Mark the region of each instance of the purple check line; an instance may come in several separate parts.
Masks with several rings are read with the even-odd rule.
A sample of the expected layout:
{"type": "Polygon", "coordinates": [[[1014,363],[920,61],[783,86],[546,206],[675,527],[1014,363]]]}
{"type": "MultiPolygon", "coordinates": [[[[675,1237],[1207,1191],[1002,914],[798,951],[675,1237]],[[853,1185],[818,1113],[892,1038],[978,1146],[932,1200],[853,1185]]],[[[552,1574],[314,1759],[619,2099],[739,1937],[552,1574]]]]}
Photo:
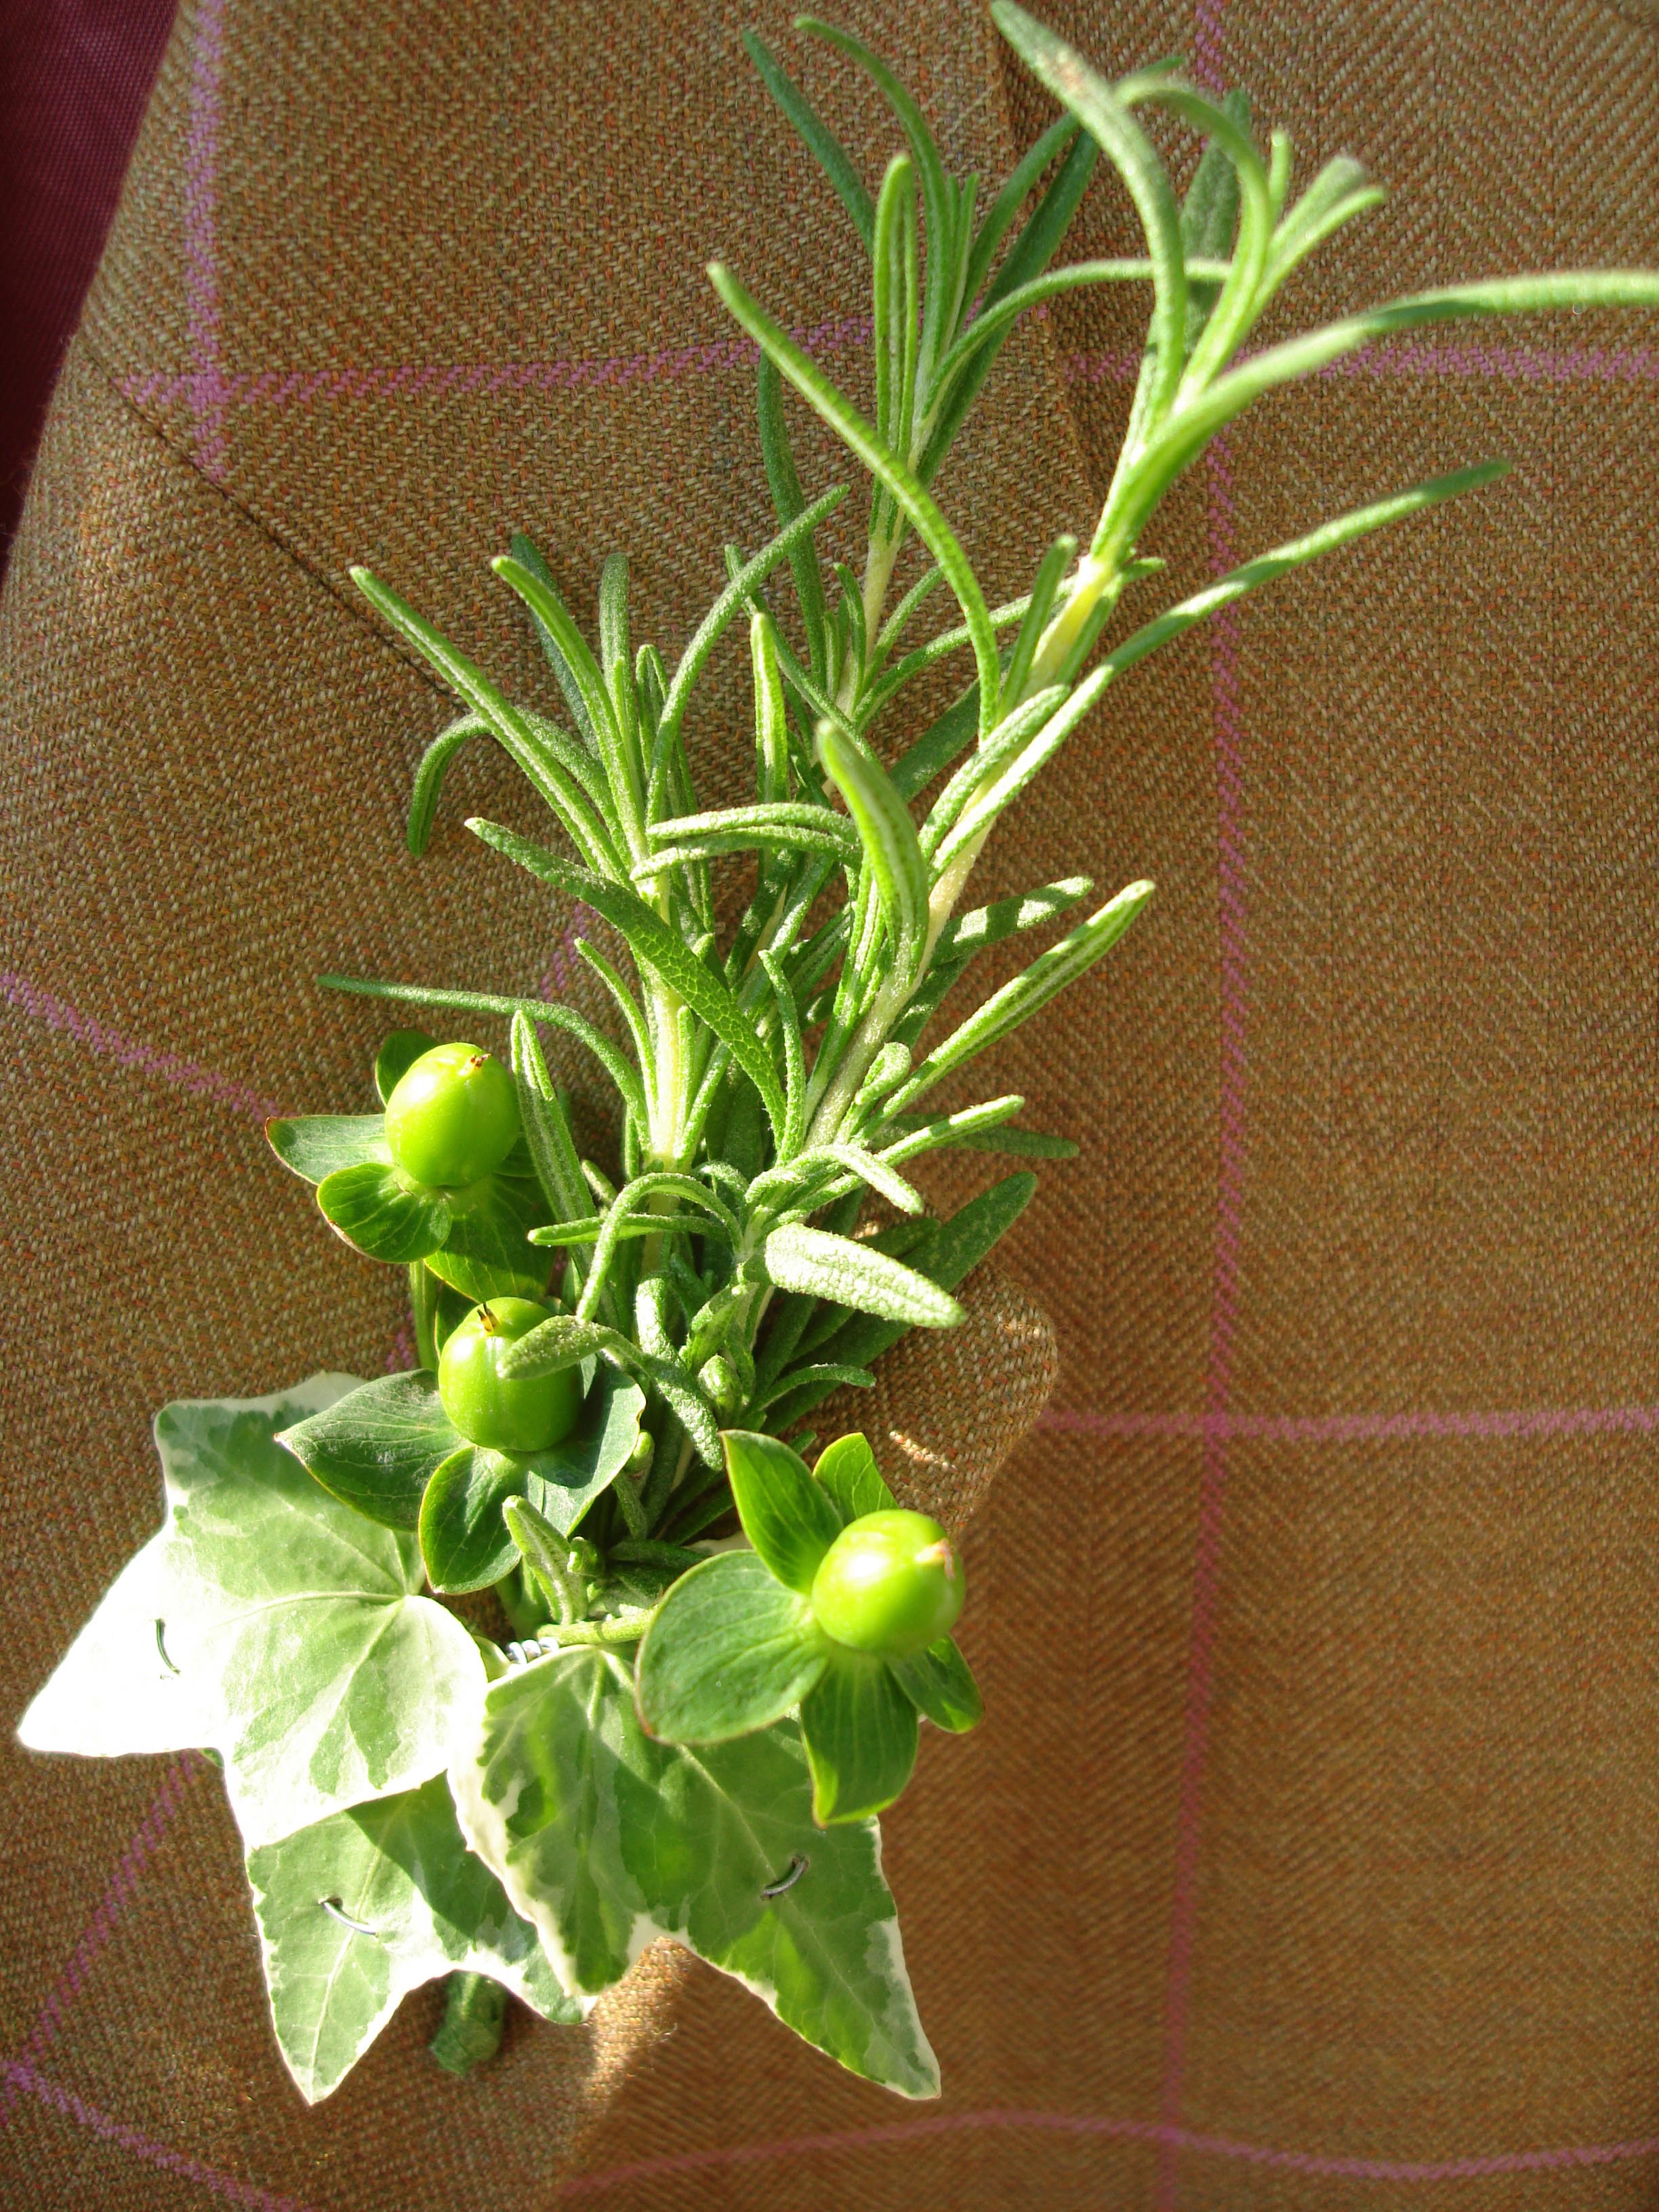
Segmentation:
{"type": "Polygon", "coordinates": [[[192,2183],[213,2195],[255,2212],[314,2212],[298,2199],[264,2189],[180,2153],[117,2119],[22,2061],[0,2061],[0,2075],[13,2090],[33,2097],[98,2138],[121,2149],[142,2162],[192,2183]]]}
{"type": "MultiPolygon", "coordinates": [[[[748,337],[732,337],[648,353],[510,362],[415,363],[220,374],[216,360],[210,371],[137,373],[122,380],[122,391],[137,406],[165,405],[198,399],[205,389],[218,404],[287,406],[387,398],[417,398],[493,393],[502,390],[574,391],[614,389],[753,366],[759,350],[748,337]]],[[[842,351],[868,339],[871,319],[852,316],[796,329],[791,333],[811,354],[842,351]]]]}
{"type": "Polygon", "coordinates": [[[20,2055],[28,2063],[40,2059],[60,2032],[66,2013],[85,1986],[94,1964],[112,1937],[132,1899],[143,1871],[182,1805],[194,1780],[208,1771],[208,1763],[193,1753],[185,1753],[171,1766],[144,1819],[126,1847],[100,1902],[42,2009],[20,2055]]]}
{"type": "Polygon", "coordinates": [[[252,1087],[177,1054],[155,1048],[134,1039],[35,985],[29,978],[14,971],[0,971],[0,1003],[8,1003],[48,1029],[68,1036],[93,1054],[262,1121],[286,1111],[281,1104],[261,1097],[252,1087]]]}
{"type": "MultiPolygon", "coordinates": [[[[1170,1939],[1164,1990],[1164,2033],[1158,2166],[1153,2199],[1157,2212],[1171,2212],[1176,2198],[1197,1911],[1197,1875],[1202,1844],[1202,1803],[1213,1695],[1213,1644],[1219,1588],[1230,1436],[1227,1430],[1246,1159],[1248,986],[1243,720],[1239,693],[1239,628],[1231,611],[1218,615],[1211,629],[1212,708],[1218,811],[1217,837],[1219,1032],[1217,1189],[1204,1428],[1194,1538],[1186,1692],[1176,1808],[1170,1939]]],[[[1218,576],[1234,565],[1235,514],[1229,446],[1218,438],[1208,455],[1210,566],[1218,576]]]]}
{"type": "Polygon", "coordinates": [[[1433,2183],[1616,2164],[1659,2154],[1659,2138],[1435,2160],[1408,2160],[1334,2155],[1275,2148],[1152,2122],[1039,2111],[993,2109],[884,2124],[846,2132],[816,2134],[647,2159],[568,2179],[553,2192],[560,2200],[595,2194],[633,2182],[746,2166],[781,2159],[909,2144],[961,2133],[1021,2131],[1152,2144],[1162,2149],[1237,2160],[1246,2164],[1317,2177],[1375,2182],[1433,2183]]]}
{"type": "MultiPolygon", "coordinates": [[[[789,2137],[635,2160],[556,2183],[552,2196],[562,2200],[601,2194],[633,2182],[724,2170],[805,2156],[836,2155],[891,2146],[901,2147],[957,2134],[1024,2132],[1148,2144],[1314,2177],[1382,2183],[1429,2184],[1613,2165],[1659,2155],[1659,2137],[1434,2160],[1364,2158],[1289,2149],[1141,2120],[1036,2111],[992,2109],[842,2131],[789,2137]]],[[[254,2212],[316,2212],[316,2209],[182,2154],[112,2117],[21,2061],[0,2062],[0,2078],[127,2154],[254,2212]]]]}
{"type": "Polygon", "coordinates": [[[1147,1438],[1214,1442],[1255,1439],[1278,1443],[1344,1443],[1413,1438],[1528,1438],[1619,1433],[1659,1434],[1659,1407],[1634,1404],[1623,1407],[1501,1410],[1426,1410],[1379,1413],[1342,1413],[1311,1416],[1210,1412],[1093,1412],[1052,1407],[1038,1417],[1038,1427],[1113,1438],[1147,1438]]]}
{"type": "Polygon", "coordinates": [[[184,242],[185,307],[191,373],[181,381],[190,402],[198,465],[211,480],[222,483],[227,465],[224,394],[221,369],[221,304],[217,248],[219,139],[226,0],[199,0],[193,33],[184,181],[184,242]]]}
{"type": "MultiPolygon", "coordinates": [[[[750,367],[758,356],[750,340],[735,338],[644,354],[510,362],[430,363],[221,373],[217,362],[216,319],[208,313],[204,297],[199,313],[203,365],[184,373],[154,370],[133,373],[122,379],[123,393],[141,409],[189,403],[209,466],[209,432],[216,465],[222,471],[225,413],[228,407],[295,406],[367,400],[441,398],[524,389],[542,392],[611,390],[750,367]]],[[[1489,343],[1396,341],[1374,346],[1320,369],[1318,377],[1368,380],[1484,380],[1546,386],[1659,383],[1659,348],[1555,349],[1489,343]]],[[[1060,376],[1070,384],[1133,383],[1140,370],[1138,351],[1072,351],[1060,356],[1060,376]]],[[[849,319],[794,332],[811,353],[838,352],[868,337],[868,319],[849,319]]]]}

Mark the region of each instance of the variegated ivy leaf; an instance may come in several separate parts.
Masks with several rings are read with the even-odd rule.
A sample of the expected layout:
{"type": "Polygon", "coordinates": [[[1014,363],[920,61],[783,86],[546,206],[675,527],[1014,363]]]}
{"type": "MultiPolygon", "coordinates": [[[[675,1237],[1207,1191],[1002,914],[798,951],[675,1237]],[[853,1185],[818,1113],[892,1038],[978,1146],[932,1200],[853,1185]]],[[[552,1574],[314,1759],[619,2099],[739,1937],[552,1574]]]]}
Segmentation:
{"type": "Polygon", "coordinates": [[[510,1672],[487,1692],[477,1745],[458,1753],[450,1783],[466,1841],[500,1877],[513,1905],[534,1923],[562,1980],[572,1990],[594,1995],[617,1980],[651,1940],[668,1936],[744,1983],[795,2031],[855,2073],[914,2098],[939,2093],[938,2065],[920,2022],[904,1963],[894,1902],[881,1873],[879,1831],[872,1820],[821,1831],[812,1824],[810,1779],[798,1729],[788,1721],[732,1742],[696,1749],[650,1741],[639,1726],[628,1668],[608,1651],[568,1651],[510,1672]]]}
{"type": "Polygon", "coordinates": [[[248,1853],[247,1864],[275,2032],[287,2068],[309,2103],[331,2094],[387,2022],[404,1994],[455,1969],[483,1973],[507,1986],[548,2021],[574,2024],[592,2002],[568,1996],[543,1951],[533,1927],[512,1909],[497,1879],[464,1844],[445,1778],[439,1775],[417,1789],[348,1810],[248,1853]]]}
{"type": "Polygon", "coordinates": [[[230,1802],[248,1845],[270,1843],[343,1808],[411,1789],[445,1768],[456,1731],[465,1734],[485,1678],[478,1649],[459,1620],[420,1592],[423,1573],[414,1535],[371,1523],[330,1496],[275,1437],[356,1388],[354,1378],[333,1374],[263,1399],[184,1401],[164,1407],[155,1420],[167,1498],[164,1529],[124,1571],[25,1716],[19,1734],[31,1748],[94,1755],[205,1746],[222,1753],[230,1802]]]}

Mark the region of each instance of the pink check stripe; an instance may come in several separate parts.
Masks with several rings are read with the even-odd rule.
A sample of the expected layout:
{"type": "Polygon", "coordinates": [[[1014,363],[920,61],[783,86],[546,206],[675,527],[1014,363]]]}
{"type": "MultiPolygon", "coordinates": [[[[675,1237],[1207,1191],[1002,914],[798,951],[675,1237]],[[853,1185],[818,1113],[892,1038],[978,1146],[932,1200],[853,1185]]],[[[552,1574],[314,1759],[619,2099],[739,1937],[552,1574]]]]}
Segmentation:
{"type": "Polygon", "coordinates": [[[1498,1410],[1422,1410],[1383,1413],[1352,1413],[1322,1415],[1256,1414],[1227,1412],[1087,1411],[1051,1407],[1038,1418],[1039,1428],[1113,1438],[1218,1441],[1255,1439],[1280,1443],[1342,1443],[1413,1437],[1492,1438],[1659,1432],[1659,1406],[1632,1404],[1615,1407],[1498,1410]]]}
{"type": "MultiPolygon", "coordinates": [[[[390,398],[409,399],[486,394],[505,390],[569,391],[620,388],[754,366],[759,353],[752,340],[739,337],[633,355],[499,362],[372,364],[288,371],[274,368],[210,375],[213,398],[219,405],[283,407],[390,398]]],[[[122,390],[136,405],[167,405],[197,398],[204,387],[204,372],[139,372],[123,379],[122,390]]],[[[852,316],[798,329],[791,334],[811,354],[840,351],[866,341],[871,331],[870,318],[852,316]]]]}
{"type": "Polygon", "coordinates": [[[1131,2142],[1311,2176],[1373,2183],[1442,2183],[1505,2175],[1607,2166],[1659,2155],[1659,2136],[1610,2143],[1425,2160],[1364,2158],[1288,2149],[1149,2121],[1038,2111],[996,2108],[889,2123],[861,2130],[798,2136],[641,2160],[567,2179],[553,2193],[561,2200],[599,2194],[632,2183],[812,2155],[836,2155],[888,2146],[901,2147],[960,2134],[1022,2131],[1131,2142]]]}
{"type": "Polygon", "coordinates": [[[255,2212],[316,2212],[296,2198],[267,2190],[173,2150],[106,2113],[72,2091],[20,2061],[0,2061],[0,2076],[16,2090],[36,2100],[97,2137],[143,2162],[192,2184],[212,2195],[255,2212]]]}
{"type": "MultiPolygon", "coordinates": [[[[1644,347],[1559,349],[1472,341],[1447,343],[1396,340],[1370,347],[1321,368],[1315,377],[1376,380],[1447,378],[1556,386],[1576,384],[1659,383],[1659,349],[1644,347]]],[[[1140,354],[1121,350],[1068,353],[1061,357],[1061,374],[1069,383],[1128,383],[1139,374],[1140,354]]]]}
{"type": "Polygon", "coordinates": [[[192,1781],[207,1769],[207,1763],[193,1754],[185,1754],[170,1769],[145,1818],[123,1854],[98,1908],[88,1923],[76,1949],[42,2008],[21,2055],[26,2062],[40,2059],[59,2033],[66,2014],[86,1984],[93,1966],[124,1917],[148,1863],[181,1808],[192,1781]]]}
{"type": "Polygon", "coordinates": [[[226,0],[201,0],[194,27],[184,182],[185,291],[191,372],[180,380],[193,416],[197,459],[204,472],[214,482],[223,481],[228,457],[221,376],[221,302],[217,250],[219,143],[226,0]]]}
{"type": "MultiPolygon", "coordinates": [[[[1133,2118],[992,2107],[982,2111],[884,2124],[860,2130],[793,2136],[640,2160],[565,2179],[550,2191],[556,2201],[600,2195],[632,2183],[731,2169],[809,2156],[833,2156],[889,2147],[899,2148],[958,2134],[1027,2132],[1169,2147],[1178,2151],[1316,2177],[1374,2183],[1431,2184],[1614,2165],[1659,2155],[1659,2137],[1430,2160],[1370,2158],[1296,2150],[1133,2118]]],[[[0,2061],[0,2079],[100,2138],[159,2168],[252,2212],[321,2212],[310,2206],[179,2154],[112,2116],[26,2063],[0,2061]]]]}
{"type": "Polygon", "coordinates": [[[280,1103],[261,1097],[252,1087],[183,1057],[143,1043],[35,985],[28,977],[13,971],[0,971],[0,1003],[9,1004],[51,1030],[70,1036],[93,1054],[218,1104],[264,1121],[285,1110],[280,1103]]]}
{"type": "MultiPolygon", "coordinates": [[[[415,362],[222,372],[216,367],[216,337],[204,311],[202,335],[209,365],[179,372],[155,369],[131,373],[120,381],[125,396],[141,409],[188,404],[213,465],[222,473],[226,410],[398,400],[439,400],[510,391],[581,392],[614,390],[751,368],[758,356],[750,340],[738,337],[642,354],[500,362],[415,362]]],[[[1566,349],[1488,343],[1395,340],[1325,366],[1316,375],[1368,380],[1449,379],[1557,386],[1659,383],[1659,348],[1637,347],[1566,349]]],[[[1125,350],[1065,352],[1060,358],[1060,376],[1070,384],[1132,383],[1139,372],[1140,354],[1125,350]]],[[[868,337],[869,320],[854,317],[795,332],[809,351],[819,356],[842,350],[868,337]]]]}

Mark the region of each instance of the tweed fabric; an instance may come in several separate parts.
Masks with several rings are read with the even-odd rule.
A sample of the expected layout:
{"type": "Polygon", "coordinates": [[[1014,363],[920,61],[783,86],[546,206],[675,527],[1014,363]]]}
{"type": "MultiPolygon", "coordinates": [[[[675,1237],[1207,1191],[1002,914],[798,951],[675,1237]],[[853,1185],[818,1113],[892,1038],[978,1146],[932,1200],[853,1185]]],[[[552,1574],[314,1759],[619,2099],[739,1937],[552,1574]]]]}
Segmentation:
{"type": "MultiPolygon", "coordinates": [[[[1176,591],[1360,499],[1498,450],[1519,464],[1507,486],[1278,587],[1127,681],[985,855],[987,896],[1072,871],[1158,879],[1159,899],[1111,960],[985,1072],[1084,1150],[1043,1187],[997,1261],[1054,1328],[1056,1398],[967,1533],[985,1729],[929,1754],[885,1841],[946,2098],[920,2112],[839,2075],[720,1977],[654,1954],[585,2037],[516,2027],[500,2064],[457,2087],[422,2056],[436,2000],[413,2002],[329,2105],[301,2109],[265,2035],[240,1863],[212,1778],[196,1765],[6,1760],[0,2177],[68,2206],[411,2206],[1170,2208],[1309,2212],[1361,2203],[1636,2212],[1659,2187],[1655,1218],[1654,330],[1592,317],[1402,343],[1262,408],[1171,501],[1152,539],[1176,591]]],[[[726,9],[198,3],[181,18],[46,439],[0,613],[8,1184],[7,1547],[22,1586],[3,1668],[15,1711],[156,1510],[148,1414],[167,1395],[254,1390],[325,1364],[371,1372],[396,1353],[397,1286],[321,1235],[306,1194],[261,1158],[261,1110],[358,1102],[378,1018],[310,989],[321,968],[530,986],[569,965],[534,886],[471,848],[464,811],[533,823],[504,766],[474,749],[423,866],[398,847],[409,772],[447,707],[343,581],[364,558],[522,696],[554,702],[488,555],[526,526],[580,599],[612,545],[635,556],[638,635],[678,643],[720,575],[720,544],[765,531],[749,365],[697,271],[718,252],[835,362],[865,308],[842,218],[744,64],[726,9]]],[[[1274,327],[1416,285],[1525,267],[1654,260],[1659,42],[1601,0],[1375,0],[1310,11],[1283,0],[1051,0],[1049,17],[1113,70],[1185,47],[1206,82],[1243,82],[1310,162],[1341,148],[1373,161],[1398,198],[1297,282],[1274,327]]],[[[994,591],[1016,588],[1054,528],[1087,526],[1127,404],[1130,302],[1070,300],[1012,346],[939,491],[994,591]]],[[[967,4],[843,10],[921,88],[953,163],[1000,168],[1046,112],[967,4]]],[[[948,1460],[1045,1369],[1036,1328],[1028,1358],[884,1393],[882,1424],[948,1460]]],[[[746,744],[735,653],[693,733],[705,790],[737,790],[746,744]]],[[[861,82],[816,51],[801,64],[826,112],[873,168],[893,137],[861,82]]],[[[1127,245],[1121,201],[1096,191],[1073,250],[1127,245]]],[[[826,441],[802,429],[808,483],[842,472],[826,441]]]]}

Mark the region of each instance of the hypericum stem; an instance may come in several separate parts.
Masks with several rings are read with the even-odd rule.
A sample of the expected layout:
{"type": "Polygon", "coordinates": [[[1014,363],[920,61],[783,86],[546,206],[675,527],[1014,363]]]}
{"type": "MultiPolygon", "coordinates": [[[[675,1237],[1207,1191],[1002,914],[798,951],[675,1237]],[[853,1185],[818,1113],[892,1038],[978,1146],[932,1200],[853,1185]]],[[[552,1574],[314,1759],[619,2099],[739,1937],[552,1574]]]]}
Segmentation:
{"type": "Polygon", "coordinates": [[[408,1275],[417,1366],[427,1370],[435,1370],[437,1363],[434,1327],[436,1310],[436,1279],[431,1276],[422,1260],[410,1264],[408,1275]]]}
{"type": "MultiPolygon", "coordinates": [[[[643,1608],[606,1620],[551,1625],[550,1638],[561,1646],[613,1646],[639,1642],[650,1614],[643,1608]]],[[[543,1641],[548,1640],[548,1633],[544,1631],[543,1641]]]]}

